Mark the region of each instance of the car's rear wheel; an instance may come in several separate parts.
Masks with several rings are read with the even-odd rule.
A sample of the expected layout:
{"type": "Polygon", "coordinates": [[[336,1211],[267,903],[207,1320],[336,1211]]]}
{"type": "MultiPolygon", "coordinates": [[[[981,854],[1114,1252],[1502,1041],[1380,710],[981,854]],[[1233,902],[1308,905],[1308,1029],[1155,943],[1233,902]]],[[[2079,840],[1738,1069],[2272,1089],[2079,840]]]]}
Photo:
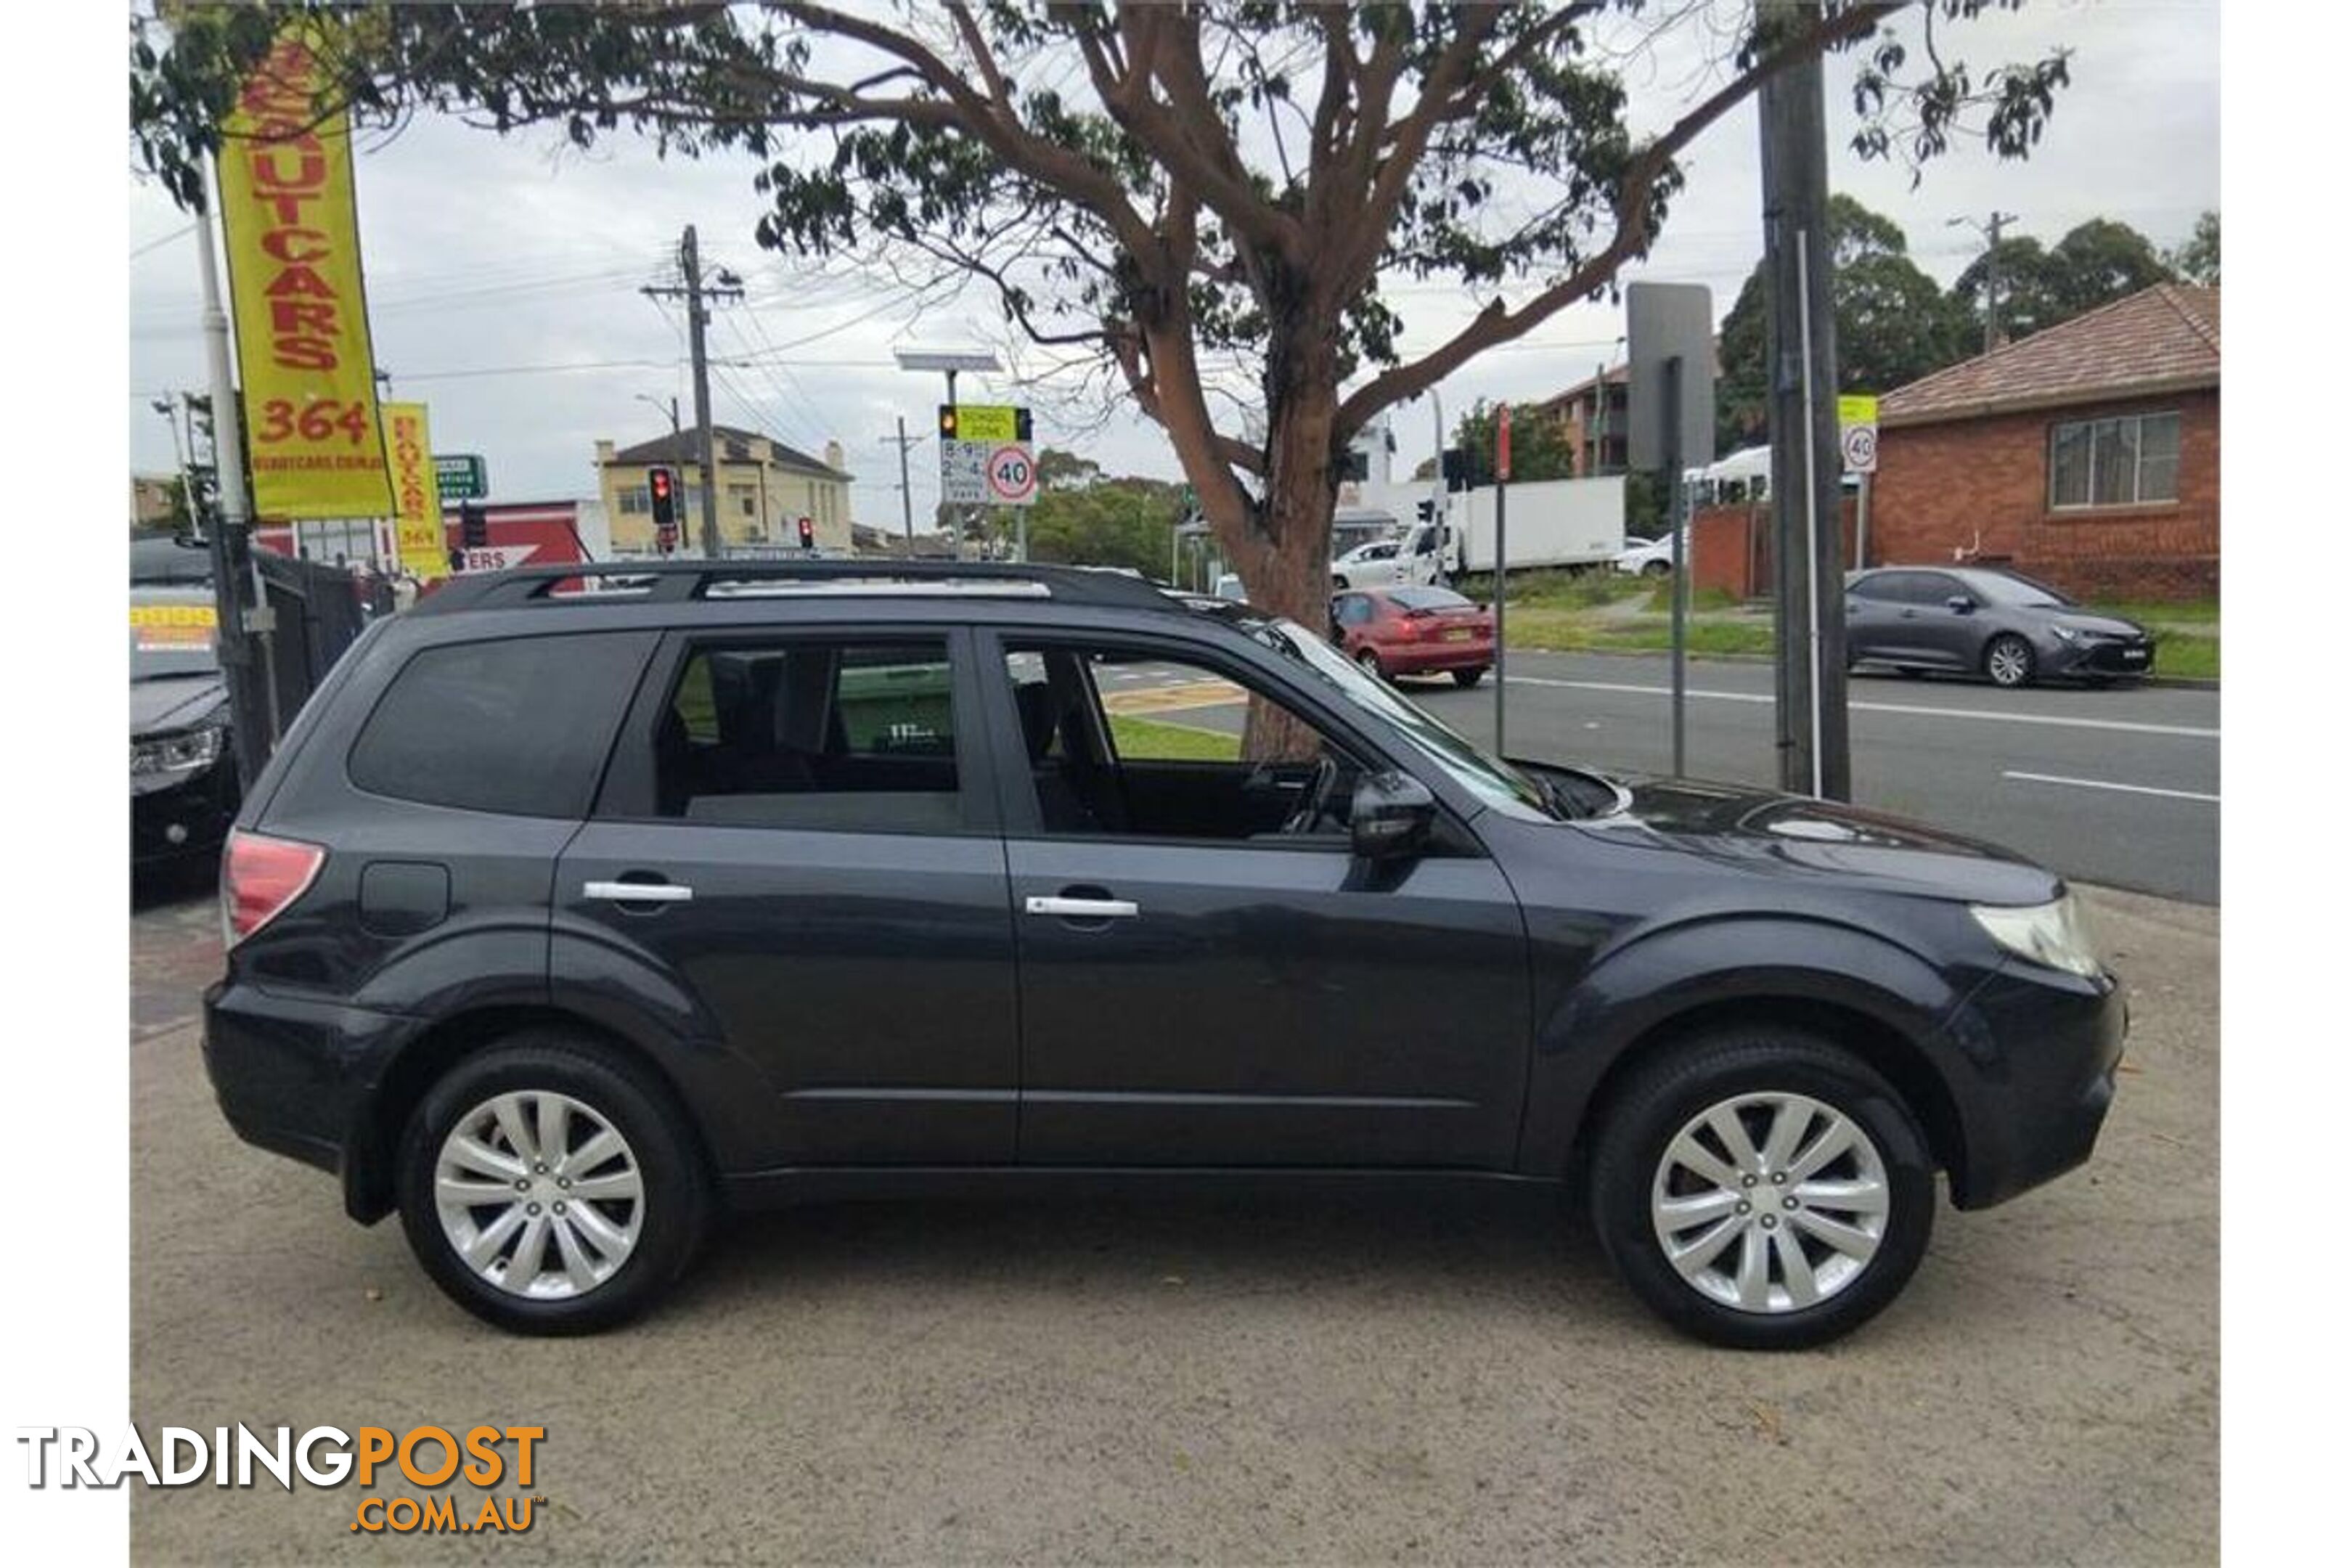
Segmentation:
{"type": "Polygon", "coordinates": [[[1454,681],[1459,687],[1466,689],[1477,686],[1486,673],[1486,666],[1471,668],[1458,668],[1451,672],[1454,681]]]}
{"type": "Polygon", "coordinates": [[[403,1224],[412,1248],[436,1284],[467,1310],[502,1328],[535,1335],[593,1331],[622,1322],[652,1304],[690,1261],[709,1219],[709,1183],[685,1121],[666,1089],[625,1056],[558,1030],[530,1030],[460,1061],[429,1089],[411,1116],[401,1142],[397,1175],[403,1224]]]}
{"type": "Polygon", "coordinates": [[[1663,578],[1671,574],[1672,565],[1670,562],[1660,560],[1645,563],[1642,569],[1643,575],[1654,578],[1663,578]]]}
{"type": "Polygon", "coordinates": [[[1591,1154],[1591,1209],[1603,1247],[1626,1283],[1658,1314],[1694,1337],[1738,1349],[1801,1349],[1824,1343],[1858,1327],[1891,1302],[1916,1268],[1933,1226],[1933,1160],[1911,1114],[1891,1085],[1852,1055],[1803,1031],[1757,1026],[1718,1033],[1685,1044],[1644,1067],[1612,1100],[1591,1154]]]}
{"type": "Polygon", "coordinates": [[[1375,679],[1385,679],[1385,673],[1377,653],[1371,647],[1364,647],[1356,654],[1356,662],[1364,672],[1375,679]]]}
{"type": "Polygon", "coordinates": [[[2009,632],[1994,637],[1987,645],[1983,659],[1984,670],[1996,686],[2011,689],[2030,683],[2034,671],[2034,658],[2032,647],[2024,638],[2009,632]]]}

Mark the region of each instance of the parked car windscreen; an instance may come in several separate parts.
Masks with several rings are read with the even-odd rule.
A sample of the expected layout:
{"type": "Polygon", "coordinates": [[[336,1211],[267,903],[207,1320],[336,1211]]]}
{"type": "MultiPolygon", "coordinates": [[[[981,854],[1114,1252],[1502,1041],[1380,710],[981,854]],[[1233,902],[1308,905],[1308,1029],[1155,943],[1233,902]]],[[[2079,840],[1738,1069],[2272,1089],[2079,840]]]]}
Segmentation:
{"type": "Polygon", "coordinates": [[[215,675],[218,671],[216,613],[210,602],[184,594],[133,591],[130,601],[131,680],[215,675]]]}
{"type": "Polygon", "coordinates": [[[1967,574],[1962,580],[1968,587],[1990,603],[2021,608],[2074,608],[2078,602],[2060,591],[2038,581],[2011,574],[1985,572],[1967,574]]]}
{"type": "Polygon", "coordinates": [[[1355,704],[1380,718],[1415,749],[1488,805],[1528,819],[1554,820],[1559,816],[1547,791],[1506,763],[1493,757],[1330,647],[1327,641],[1292,620],[1258,621],[1243,628],[1265,645],[1302,663],[1355,704]]]}

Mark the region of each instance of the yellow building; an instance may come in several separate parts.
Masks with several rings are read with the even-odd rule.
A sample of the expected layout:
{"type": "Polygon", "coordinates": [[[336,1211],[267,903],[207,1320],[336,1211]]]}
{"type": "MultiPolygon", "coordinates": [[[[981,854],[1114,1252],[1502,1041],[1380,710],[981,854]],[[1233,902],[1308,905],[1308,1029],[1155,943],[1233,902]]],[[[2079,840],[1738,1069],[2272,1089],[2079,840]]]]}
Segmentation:
{"type": "MultiPolygon", "coordinates": [[[[799,546],[799,519],[809,518],[819,550],[845,556],[852,551],[851,475],[842,470],[841,446],[829,440],[822,461],[771,437],[737,428],[714,425],[719,526],[724,544],[799,546]]],[[[702,521],[700,445],[698,433],[690,430],[616,450],[610,439],[595,442],[595,460],[614,550],[621,553],[650,553],[656,549],[646,477],[649,468],[666,466],[677,470],[681,549],[698,548],[702,521]]]]}

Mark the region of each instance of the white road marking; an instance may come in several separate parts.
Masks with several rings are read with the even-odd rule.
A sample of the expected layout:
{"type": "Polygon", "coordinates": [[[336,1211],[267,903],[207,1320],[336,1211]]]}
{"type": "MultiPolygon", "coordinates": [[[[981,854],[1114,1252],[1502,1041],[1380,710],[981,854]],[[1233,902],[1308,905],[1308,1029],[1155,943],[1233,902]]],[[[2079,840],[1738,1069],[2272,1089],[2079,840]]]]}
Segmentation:
{"type": "Polygon", "coordinates": [[[2002,777],[2015,780],[2112,791],[2218,804],[2221,798],[2219,795],[2091,780],[2003,769],[2002,777]]]}
{"type": "MultiPolygon", "coordinates": [[[[2219,739],[2219,728],[2158,724],[2137,721],[2081,718],[1889,702],[1849,701],[1850,710],[2194,738],[2219,739]]],[[[1567,689],[1660,696],[1670,696],[1669,687],[1631,683],[1572,680],[1544,677],[1511,676],[1508,683],[1567,689]]],[[[1687,688],[1686,696],[1692,699],[1768,705],[1775,700],[1771,694],[1687,688]]]]}

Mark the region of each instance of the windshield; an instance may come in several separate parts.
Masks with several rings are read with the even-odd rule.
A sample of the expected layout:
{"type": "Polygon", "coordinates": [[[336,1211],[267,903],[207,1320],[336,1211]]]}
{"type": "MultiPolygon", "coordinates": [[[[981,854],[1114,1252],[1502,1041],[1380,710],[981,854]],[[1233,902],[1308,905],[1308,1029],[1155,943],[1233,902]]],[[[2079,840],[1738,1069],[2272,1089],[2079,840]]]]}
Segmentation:
{"type": "Polygon", "coordinates": [[[218,669],[215,612],[212,604],[186,597],[134,595],[130,606],[131,680],[215,675],[218,669]]]}
{"type": "Polygon", "coordinates": [[[1990,603],[2020,607],[2063,608],[2075,607],[2077,602],[2057,589],[2030,578],[2001,573],[1973,574],[1962,580],[1990,603]]]}
{"type": "Polygon", "coordinates": [[[1546,789],[1507,763],[1492,757],[1415,704],[1368,675],[1306,627],[1289,619],[1245,623],[1243,628],[1260,642],[1297,660],[1339,690],[1351,702],[1383,720],[1418,751],[1487,805],[1523,817],[1553,821],[1560,816],[1546,789]]]}

